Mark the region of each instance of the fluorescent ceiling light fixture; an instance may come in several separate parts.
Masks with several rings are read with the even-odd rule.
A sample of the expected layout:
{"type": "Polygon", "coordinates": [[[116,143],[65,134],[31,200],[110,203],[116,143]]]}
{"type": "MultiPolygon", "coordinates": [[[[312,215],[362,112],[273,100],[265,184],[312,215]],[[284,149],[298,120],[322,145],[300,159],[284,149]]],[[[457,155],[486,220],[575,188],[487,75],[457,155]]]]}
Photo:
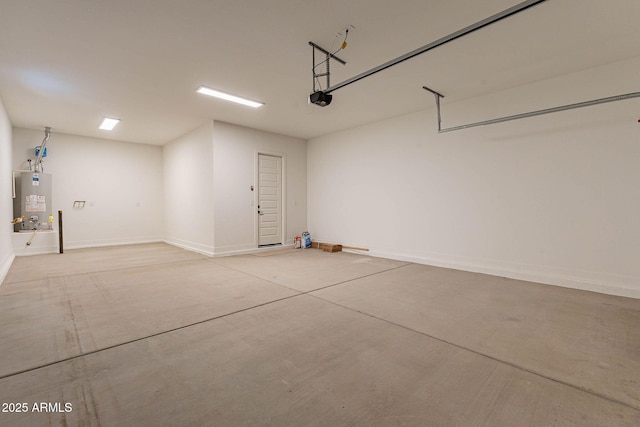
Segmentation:
{"type": "Polygon", "coordinates": [[[264,103],[254,101],[243,98],[222,92],[202,86],[199,86],[196,90],[196,92],[207,95],[230,101],[237,103],[255,108],[262,106],[264,103]]]}
{"type": "Polygon", "coordinates": [[[100,126],[99,129],[106,130],[111,130],[118,124],[120,120],[118,119],[109,118],[105,117],[100,126]]]}

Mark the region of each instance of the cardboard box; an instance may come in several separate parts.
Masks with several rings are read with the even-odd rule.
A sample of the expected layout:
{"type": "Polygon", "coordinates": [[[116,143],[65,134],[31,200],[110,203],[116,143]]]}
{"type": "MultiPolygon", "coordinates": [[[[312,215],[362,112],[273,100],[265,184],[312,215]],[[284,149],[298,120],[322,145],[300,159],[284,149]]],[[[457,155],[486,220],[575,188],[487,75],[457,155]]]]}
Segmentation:
{"type": "Polygon", "coordinates": [[[330,253],[337,252],[341,252],[342,250],[342,245],[337,244],[333,244],[319,243],[319,249],[320,249],[326,252],[332,252],[330,253]]]}

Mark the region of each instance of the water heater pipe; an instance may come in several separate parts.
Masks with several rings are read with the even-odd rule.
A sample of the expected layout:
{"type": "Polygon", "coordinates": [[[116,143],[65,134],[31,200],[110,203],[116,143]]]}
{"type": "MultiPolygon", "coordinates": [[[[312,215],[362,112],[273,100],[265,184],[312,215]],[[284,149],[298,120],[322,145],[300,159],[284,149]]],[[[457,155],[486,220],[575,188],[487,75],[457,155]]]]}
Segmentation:
{"type": "Polygon", "coordinates": [[[15,177],[15,173],[18,172],[28,172],[32,173],[35,171],[31,170],[12,170],[12,198],[15,199],[16,197],[16,192],[15,177]]]}
{"type": "Polygon", "coordinates": [[[33,233],[31,237],[26,243],[27,246],[30,246],[36,235],[38,231],[38,229],[36,229],[33,233]]]}
{"type": "Polygon", "coordinates": [[[45,127],[45,137],[42,142],[40,148],[39,153],[37,159],[35,163],[35,171],[38,172],[43,172],[38,170],[39,164],[41,168],[41,160],[43,156],[46,146],[47,141],[50,139],[50,134],[51,128],[49,127],[45,127]]]}

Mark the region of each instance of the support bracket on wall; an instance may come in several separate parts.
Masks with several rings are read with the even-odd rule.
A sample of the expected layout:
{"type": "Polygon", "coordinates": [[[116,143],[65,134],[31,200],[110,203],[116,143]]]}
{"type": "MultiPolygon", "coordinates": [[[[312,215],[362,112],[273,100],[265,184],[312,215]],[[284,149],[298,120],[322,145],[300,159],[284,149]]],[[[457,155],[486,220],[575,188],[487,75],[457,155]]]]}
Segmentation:
{"type": "Polygon", "coordinates": [[[441,112],[440,99],[445,96],[423,85],[423,89],[434,94],[437,111],[437,117],[438,133],[442,133],[460,130],[479,126],[488,125],[509,121],[553,113],[605,103],[620,101],[640,97],[640,92],[635,92],[603,98],[565,105],[544,109],[492,119],[446,128],[441,128],[441,112]]]}

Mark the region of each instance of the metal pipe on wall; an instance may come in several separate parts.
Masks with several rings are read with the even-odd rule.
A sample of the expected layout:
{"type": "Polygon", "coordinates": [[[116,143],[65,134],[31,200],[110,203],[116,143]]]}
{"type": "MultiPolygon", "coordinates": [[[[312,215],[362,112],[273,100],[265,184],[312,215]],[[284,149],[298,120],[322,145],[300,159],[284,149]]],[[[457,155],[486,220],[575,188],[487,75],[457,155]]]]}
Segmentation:
{"type": "Polygon", "coordinates": [[[40,165],[41,160],[43,156],[46,146],[46,144],[50,138],[50,134],[51,128],[49,127],[45,127],[45,137],[42,142],[40,148],[37,159],[35,163],[35,171],[38,172],[42,172],[42,170],[38,171],[38,165],[40,165]]]}
{"type": "Polygon", "coordinates": [[[15,174],[17,172],[35,172],[31,170],[12,170],[12,198],[15,199],[16,197],[15,174]]]}
{"type": "Polygon", "coordinates": [[[59,252],[60,254],[64,253],[63,244],[63,211],[59,209],[58,214],[58,221],[59,241],[59,252]]]}

